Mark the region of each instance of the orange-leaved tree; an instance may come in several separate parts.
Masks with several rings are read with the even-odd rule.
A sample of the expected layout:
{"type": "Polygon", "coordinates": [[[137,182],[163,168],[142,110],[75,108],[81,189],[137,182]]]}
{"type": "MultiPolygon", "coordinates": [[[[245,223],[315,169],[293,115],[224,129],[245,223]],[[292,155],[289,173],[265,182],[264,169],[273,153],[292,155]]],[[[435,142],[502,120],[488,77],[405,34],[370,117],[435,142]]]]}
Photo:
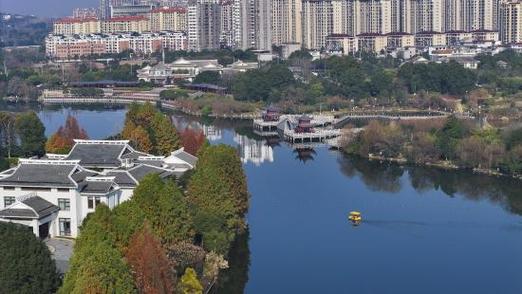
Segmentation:
{"type": "Polygon", "coordinates": [[[136,232],[131,239],[125,255],[126,259],[132,270],[136,286],[141,293],[148,293],[153,294],[158,293],[173,293],[175,288],[175,274],[171,268],[169,261],[157,237],[152,234],[149,227],[146,223],[142,229],[136,232]]]}
{"type": "Polygon", "coordinates": [[[87,133],[84,129],[80,127],[76,118],[70,115],[68,115],[66,119],[65,125],[60,127],[57,132],[52,135],[47,141],[45,147],[47,152],[51,153],[64,154],[68,153],[74,145],[74,139],[88,139],[87,133]]]}

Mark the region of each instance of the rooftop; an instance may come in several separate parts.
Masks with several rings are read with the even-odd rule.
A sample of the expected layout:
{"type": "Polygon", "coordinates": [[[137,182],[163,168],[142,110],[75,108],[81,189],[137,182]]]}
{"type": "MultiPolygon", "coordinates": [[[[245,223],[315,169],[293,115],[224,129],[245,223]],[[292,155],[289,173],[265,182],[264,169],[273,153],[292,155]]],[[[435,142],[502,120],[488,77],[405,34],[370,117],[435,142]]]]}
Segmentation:
{"type": "Polygon", "coordinates": [[[34,194],[30,194],[18,198],[16,202],[10,206],[0,211],[0,217],[7,218],[22,218],[39,219],[49,215],[55,212],[59,211],[59,207],[58,207],[51,203],[34,194]]]}
{"type": "Polygon", "coordinates": [[[20,164],[12,172],[11,170],[7,171],[8,175],[0,180],[0,186],[17,186],[40,187],[55,187],[74,188],[78,185],[71,175],[82,168],[78,166],[78,161],[64,160],[34,160],[20,159],[20,164]]]}

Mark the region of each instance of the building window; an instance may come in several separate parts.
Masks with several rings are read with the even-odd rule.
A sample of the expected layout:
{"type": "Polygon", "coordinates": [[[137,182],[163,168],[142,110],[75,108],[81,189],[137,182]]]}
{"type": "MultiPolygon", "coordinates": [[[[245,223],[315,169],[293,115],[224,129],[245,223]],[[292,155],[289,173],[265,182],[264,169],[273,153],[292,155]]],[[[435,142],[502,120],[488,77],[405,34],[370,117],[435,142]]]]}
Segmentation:
{"type": "Polygon", "coordinates": [[[58,188],[57,191],[60,192],[69,192],[69,189],[67,188],[58,188]]]}
{"type": "Polygon", "coordinates": [[[68,199],[62,198],[58,198],[58,205],[60,209],[60,210],[65,211],[69,211],[70,209],[70,200],[68,199]]]}
{"type": "Polygon", "coordinates": [[[5,196],[4,199],[4,207],[6,207],[14,203],[15,201],[15,197],[13,196],[5,196]]]}
{"type": "Polygon", "coordinates": [[[71,219],[69,218],[60,218],[59,221],[59,235],[62,236],[70,236],[71,234],[71,219]]]}
{"type": "Polygon", "coordinates": [[[4,186],[3,189],[6,190],[15,190],[15,187],[4,186]]]}
{"type": "Polygon", "coordinates": [[[100,197],[88,197],[88,208],[91,209],[95,209],[96,207],[100,202],[100,197]]]}

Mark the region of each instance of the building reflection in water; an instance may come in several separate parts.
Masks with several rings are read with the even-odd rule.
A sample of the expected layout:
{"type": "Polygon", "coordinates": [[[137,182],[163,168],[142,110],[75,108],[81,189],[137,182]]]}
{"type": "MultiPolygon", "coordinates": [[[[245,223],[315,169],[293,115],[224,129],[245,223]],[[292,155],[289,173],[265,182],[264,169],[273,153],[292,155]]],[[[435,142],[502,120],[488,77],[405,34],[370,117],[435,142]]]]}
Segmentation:
{"type": "Polygon", "coordinates": [[[202,129],[204,134],[209,141],[216,141],[222,139],[222,130],[211,125],[200,125],[200,129],[202,129]]]}
{"type": "Polygon", "coordinates": [[[243,163],[251,162],[257,166],[258,166],[265,162],[273,162],[274,160],[273,148],[265,143],[265,141],[259,141],[248,137],[243,135],[235,134],[234,136],[234,140],[238,145],[238,149],[240,157],[243,163]]]}

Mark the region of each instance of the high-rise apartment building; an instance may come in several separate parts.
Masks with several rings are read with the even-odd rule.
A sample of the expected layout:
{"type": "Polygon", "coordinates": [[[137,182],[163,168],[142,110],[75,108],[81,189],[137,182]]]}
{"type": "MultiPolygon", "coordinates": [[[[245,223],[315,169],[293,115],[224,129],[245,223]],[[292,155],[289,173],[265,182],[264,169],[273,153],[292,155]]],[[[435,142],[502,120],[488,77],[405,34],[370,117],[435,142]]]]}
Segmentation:
{"type": "Polygon", "coordinates": [[[500,5],[500,38],[503,43],[518,43],[522,42],[522,0],[504,0],[500,5]]]}
{"type": "Polygon", "coordinates": [[[254,48],[261,50],[271,50],[272,46],[272,7],[271,0],[255,0],[256,14],[256,43],[254,48]]]}
{"type": "Polygon", "coordinates": [[[432,32],[444,32],[444,17],[443,0],[413,0],[412,3],[412,7],[411,11],[412,15],[411,20],[411,32],[407,33],[432,32]]]}
{"type": "Polygon", "coordinates": [[[320,50],[326,46],[326,37],[333,33],[333,2],[336,0],[304,0],[302,3],[302,28],[303,39],[302,44],[304,48],[320,50]]]}
{"type": "Polygon", "coordinates": [[[355,3],[356,5],[354,18],[356,26],[355,31],[356,34],[369,33],[374,33],[385,34],[391,32],[392,10],[391,0],[371,0],[361,1],[357,0],[355,3]]]}
{"type": "Polygon", "coordinates": [[[188,30],[189,48],[190,50],[199,51],[205,49],[214,50],[220,48],[221,6],[217,0],[192,0],[188,3],[187,14],[187,22],[188,30]]]}
{"type": "Polygon", "coordinates": [[[153,31],[186,31],[187,9],[180,7],[161,7],[150,11],[150,15],[151,29],[153,31]]]}
{"type": "Polygon", "coordinates": [[[272,15],[271,13],[272,25],[272,43],[279,46],[284,43],[302,43],[302,4],[301,0],[271,0],[272,9],[271,7],[272,15]]]}

